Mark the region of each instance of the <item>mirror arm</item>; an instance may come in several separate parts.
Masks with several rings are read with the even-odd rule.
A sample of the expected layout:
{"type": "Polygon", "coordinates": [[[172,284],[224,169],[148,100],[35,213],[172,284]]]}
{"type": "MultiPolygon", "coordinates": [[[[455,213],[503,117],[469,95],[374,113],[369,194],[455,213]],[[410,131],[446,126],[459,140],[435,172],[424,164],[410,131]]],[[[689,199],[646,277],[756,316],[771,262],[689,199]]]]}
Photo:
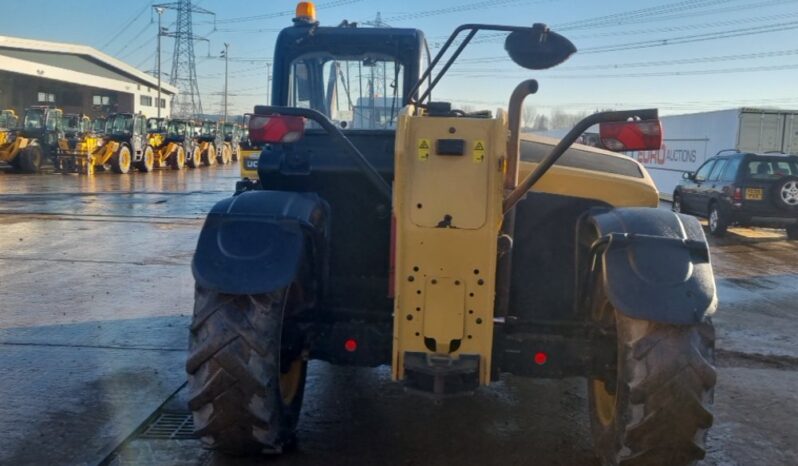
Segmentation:
{"type": "Polygon", "coordinates": [[[520,185],[515,188],[505,199],[503,203],[503,210],[505,214],[515,205],[585,131],[594,125],[604,122],[626,121],[631,118],[638,118],[642,120],[653,119],[658,119],[658,109],[645,109],[643,110],[609,111],[596,113],[588,116],[576,124],[559,142],[552,150],[537,166],[520,185]]]}
{"type": "Polygon", "coordinates": [[[313,109],[289,107],[271,106],[256,106],[254,113],[263,116],[277,115],[302,117],[313,121],[320,125],[332,138],[345,147],[355,162],[362,170],[374,187],[390,202],[392,198],[392,189],[381,174],[377,170],[350,140],[345,136],[341,130],[337,127],[323,114],[313,109]]]}
{"type": "MultiPolygon", "coordinates": [[[[443,77],[448,70],[453,64],[478,31],[479,30],[475,28],[470,30],[470,31],[464,40],[460,44],[435,78],[422,95],[419,97],[418,102],[423,102],[430,94],[432,90],[443,77]]],[[[454,39],[455,35],[454,34],[450,37],[450,41],[454,39]]],[[[460,30],[455,32],[459,34],[460,30]]]]}

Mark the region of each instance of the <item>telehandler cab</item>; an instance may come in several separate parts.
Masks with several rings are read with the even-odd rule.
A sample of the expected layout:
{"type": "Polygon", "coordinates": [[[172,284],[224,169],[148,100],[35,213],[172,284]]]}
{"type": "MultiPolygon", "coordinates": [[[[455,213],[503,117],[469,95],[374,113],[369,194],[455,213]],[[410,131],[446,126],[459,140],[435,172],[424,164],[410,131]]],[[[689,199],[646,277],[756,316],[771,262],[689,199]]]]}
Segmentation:
{"type": "Polygon", "coordinates": [[[192,265],[197,288],[187,368],[195,429],[207,446],[235,454],[279,451],[294,438],[309,358],[344,365],[391,365],[393,379],[412,389],[440,396],[478,389],[505,373],[540,378],[586,377],[595,452],[605,465],[687,465],[702,458],[714,387],[712,314],[717,300],[707,244],[698,221],[658,207],[658,192],[644,168],[631,158],[572,144],[586,129],[598,124],[604,140],[633,151],[659,148],[662,136],[656,110],[604,111],[585,118],[559,141],[519,135],[523,99],[539,90],[535,79],[521,82],[510,97],[509,110],[464,112],[430,99],[431,92],[478,31],[506,32],[505,47],[513,62],[532,71],[554,67],[576,51],[571,42],[541,24],[525,27],[471,24],[458,27],[421,75],[424,36],[419,30],[320,27],[312,18],[297,18],[296,25],[282,31],[275,44],[273,106],[256,106],[249,122],[249,139],[265,146],[258,163],[259,182],[214,206],[201,231],[192,265]],[[380,71],[362,90],[366,98],[383,94],[379,80],[385,78],[397,104],[366,128],[352,129],[353,106],[347,98],[330,99],[329,89],[358,96],[357,81],[380,71]]]}
{"type": "Polygon", "coordinates": [[[45,161],[54,157],[58,147],[58,142],[63,136],[62,122],[63,112],[59,109],[46,106],[33,106],[26,109],[21,128],[7,133],[5,142],[0,145],[0,161],[11,164],[15,168],[23,172],[30,173],[37,173],[45,161]]]}

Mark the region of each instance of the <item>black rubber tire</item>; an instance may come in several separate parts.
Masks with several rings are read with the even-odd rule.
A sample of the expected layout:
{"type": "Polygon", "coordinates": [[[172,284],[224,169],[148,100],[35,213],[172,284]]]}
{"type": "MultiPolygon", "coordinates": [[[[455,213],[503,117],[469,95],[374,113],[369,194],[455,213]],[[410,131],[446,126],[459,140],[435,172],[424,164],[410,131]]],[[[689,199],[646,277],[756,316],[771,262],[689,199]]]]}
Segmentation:
{"type": "Polygon", "coordinates": [[[200,168],[202,165],[202,158],[200,152],[199,154],[198,149],[196,145],[193,151],[187,161],[188,166],[193,169],[200,168]]]}
{"type": "Polygon", "coordinates": [[[219,153],[220,154],[217,158],[217,162],[222,165],[226,165],[232,162],[232,150],[229,144],[223,144],[219,153]]]}
{"type": "Polygon", "coordinates": [[[17,166],[20,171],[26,173],[37,173],[40,169],[43,162],[44,155],[41,147],[37,145],[27,147],[20,152],[17,157],[17,166]]]}
{"type": "Polygon", "coordinates": [[[186,367],[189,377],[189,406],[193,413],[196,432],[206,447],[235,455],[278,453],[293,443],[304,391],[307,364],[300,353],[293,359],[301,373],[293,398],[287,403],[282,399],[280,373],[283,332],[283,316],[286,299],[286,290],[261,295],[243,296],[226,295],[196,287],[194,315],[190,333],[189,354],[186,367]]]}
{"type": "Polygon", "coordinates": [[[211,166],[216,165],[216,159],[217,159],[216,155],[215,146],[212,144],[208,144],[207,148],[202,154],[202,161],[204,165],[211,166]]]}
{"type": "MultiPolygon", "coordinates": [[[[798,177],[794,176],[789,176],[776,181],[771,189],[771,199],[776,207],[791,213],[798,213],[798,204],[791,204],[782,197],[782,191],[785,187],[789,183],[793,193],[795,193],[795,188],[798,183],[798,177]]],[[[795,199],[794,194],[791,198],[794,202],[795,199]]]]}
{"type": "Polygon", "coordinates": [[[152,172],[155,167],[155,154],[153,148],[150,146],[146,146],[141,161],[135,163],[137,170],[146,173],[152,172]]]}
{"type": "Polygon", "coordinates": [[[174,152],[169,159],[169,163],[172,168],[176,170],[181,170],[184,168],[186,161],[186,156],[184,148],[178,145],[174,152]]]}
{"type": "Polygon", "coordinates": [[[792,225],[787,227],[786,226],[786,231],[787,239],[793,241],[798,241],[798,225],[792,225]]]}
{"type": "Polygon", "coordinates": [[[712,202],[709,207],[708,216],[707,216],[709,223],[709,231],[712,236],[720,237],[724,236],[727,232],[728,227],[728,223],[724,216],[722,212],[719,208],[716,202],[712,202]],[[713,214],[713,211],[715,211],[717,215],[717,221],[713,222],[712,218],[713,214]]]}
{"type": "Polygon", "coordinates": [[[232,157],[232,162],[236,162],[239,160],[240,154],[240,149],[239,147],[235,147],[233,148],[232,157]]]}
{"type": "Polygon", "coordinates": [[[122,174],[126,174],[130,171],[132,163],[132,154],[130,149],[127,145],[123,145],[111,156],[110,161],[111,168],[115,173],[122,174]]]}
{"type": "MultiPolygon", "coordinates": [[[[588,381],[588,392],[591,427],[595,452],[605,466],[677,466],[692,465],[704,458],[706,434],[713,421],[710,408],[714,400],[716,373],[713,366],[715,334],[713,325],[709,319],[700,324],[683,326],[665,324],[631,318],[617,312],[600,290],[594,300],[614,322],[617,334],[617,360],[616,377],[609,384],[593,379],[588,381]],[[614,388],[614,406],[602,416],[597,406],[597,398],[600,390],[612,397],[614,388]]],[[[603,290],[603,284],[599,282],[597,289],[603,290]]]]}
{"type": "Polygon", "coordinates": [[[682,213],[683,209],[683,207],[681,199],[681,195],[677,193],[673,193],[673,199],[672,203],[671,210],[676,213],[682,213]]]}

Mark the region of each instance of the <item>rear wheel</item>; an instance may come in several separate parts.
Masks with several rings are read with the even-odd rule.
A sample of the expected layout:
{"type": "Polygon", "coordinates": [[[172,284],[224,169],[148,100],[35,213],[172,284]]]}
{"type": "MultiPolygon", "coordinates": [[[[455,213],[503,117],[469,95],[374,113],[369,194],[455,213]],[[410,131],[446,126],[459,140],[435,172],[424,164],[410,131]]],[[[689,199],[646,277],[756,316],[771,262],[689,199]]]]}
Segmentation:
{"type": "Polygon", "coordinates": [[[37,145],[29,146],[22,150],[17,157],[17,163],[16,165],[20,171],[27,173],[35,173],[40,170],[44,156],[41,147],[37,145]]]}
{"type": "Polygon", "coordinates": [[[110,160],[111,169],[115,172],[121,174],[125,174],[129,173],[131,166],[132,158],[130,148],[124,145],[123,144],[112,156],[110,160]]]}
{"type": "Polygon", "coordinates": [[[170,161],[171,167],[176,170],[181,170],[184,168],[186,161],[186,156],[184,148],[181,146],[177,146],[177,148],[172,155],[170,161]]]}
{"type": "Polygon", "coordinates": [[[149,172],[153,171],[155,164],[155,155],[153,150],[151,146],[146,146],[143,156],[141,161],[136,163],[136,168],[140,171],[145,172],[149,172]]]}
{"type": "Polygon", "coordinates": [[[194,168],[199,168],[202,164],[202,158],[201,154],[196,146],[193,151],[189,155],[188,163],[189,167],[194,168]]]}
{"type": "Polygon", "coordinates": [[[186,367],[189,377],[189,406],[193,413],[196,432],[207,447],[236,455],[260,453],[278,453],[293,442],[303,396],[307,366],[301,349],[302,343],[298,332],[286,317],[292,300],[292,293],[285,289],[262,295],[226,295],[197,287],[194,314],[190,335],[189,354],[186,367]]]}
{"type": "Polygon", "coordinates": [[[599,283],[595,294],[593,316],[599,322],[614,324],[617,334],[617,368],[614,376],[608,380],[588,379],[588,392],[594,449],[604,465],[621,466],[674,466],[693,465],[704,457],[706,433],[714,420],[709,408],[713,401],[716,373],[711,364],[714,360],[714,328],[709,320],[700,324],[683,326],[664,324],[631,318],[617,312],[603,294],[603,283],[599,283]]]}
{"type": "Polygon", "coordinates": [[[225,165],[231,163],[232,159],[232,149],[228,144],[224,144],[220,151],[220,155],[217,160],[221,164],[225,165]]]}
{"type": "Polygon", "coordinates": [[[722,213],[717,203],[713,201],[710,205],[708,216],[709,230],[710,234],[720,237],[725,235],[727,231],[728,225],[726,218],[722,213]]]}
{"type": "Polygon", "coordinates": [[[215,148],[213,144],[208,144],[207,148],[202,154],[202,161],[205,165],[212,166],[216,164],[216,153],[215,148]]]}

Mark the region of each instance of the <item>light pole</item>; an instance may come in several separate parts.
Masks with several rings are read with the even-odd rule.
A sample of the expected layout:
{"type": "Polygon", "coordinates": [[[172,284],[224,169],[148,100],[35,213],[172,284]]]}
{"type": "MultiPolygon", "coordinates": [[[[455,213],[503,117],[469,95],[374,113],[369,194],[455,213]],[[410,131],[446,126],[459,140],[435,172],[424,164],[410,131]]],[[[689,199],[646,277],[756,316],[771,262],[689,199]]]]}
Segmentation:
{"type": "Polygon", "coordinates": [[[229,43],[224,43],[224,51],[222,51],[222,55],[225,60],[225,69],[224,92],[224,110],[223,123],[227,123],[226,122],[228,115],[228,58],[229,54],[228,53],[229,43]]]}
{"type": "Polygon", "coordinates": [[[156,107],[157,107],[157,118],[160,119],[161,117],[161,40],[162,32],[161,19],[162,15],[165,10],[163,7],[154,7],[158,15],[158,22],[157,45],[157,79],[158,83],[156,107]]]}

